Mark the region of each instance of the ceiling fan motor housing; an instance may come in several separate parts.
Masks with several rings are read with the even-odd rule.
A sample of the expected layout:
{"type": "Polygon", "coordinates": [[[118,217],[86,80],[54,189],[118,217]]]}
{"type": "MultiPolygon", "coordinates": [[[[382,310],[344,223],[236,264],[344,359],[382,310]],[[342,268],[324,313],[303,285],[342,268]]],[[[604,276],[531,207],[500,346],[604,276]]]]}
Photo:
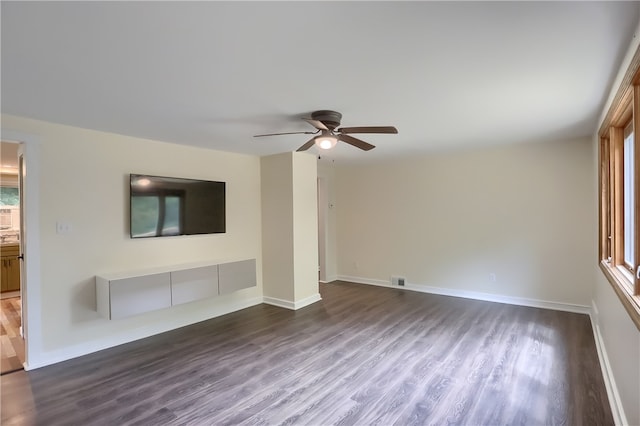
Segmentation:
{"type": "Polygon", "coordinates": [[[342,114],[338,112],[329,110],[321,110],[312,112],[311,117],[313,119],[321,122],[330,129],[333,130],[340,125],[342,114]]]}

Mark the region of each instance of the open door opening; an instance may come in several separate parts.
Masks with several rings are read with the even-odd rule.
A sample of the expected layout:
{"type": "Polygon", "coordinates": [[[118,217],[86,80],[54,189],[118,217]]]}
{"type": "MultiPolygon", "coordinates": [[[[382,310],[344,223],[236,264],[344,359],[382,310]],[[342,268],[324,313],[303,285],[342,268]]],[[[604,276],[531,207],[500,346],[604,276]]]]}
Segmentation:
{"type": "Polygon", "coordinates": [[[327,283],[327,260],[326,256],[327,246],[327,220],[328,198],[326,180],[323,178],[317,178],[317,191],[318,225],[318,243],[319,283],[327,283]]]}
{"type": "Polygon", "coordinates": [[[0,322],[0,337],[2,341],[0,357],[0,373],[3,374],[22,369],[25,362],[25,348],[23,312],[23,294],[24,286],[22,262],[24,250],[23,245],[24,220],[23,185],[24,160],[22,151],[19,144],[10,142],[2,141],[0,148],[1,155],[0,198],[0,232],[1,282],[0,301],[1,305],[0,322]]]}

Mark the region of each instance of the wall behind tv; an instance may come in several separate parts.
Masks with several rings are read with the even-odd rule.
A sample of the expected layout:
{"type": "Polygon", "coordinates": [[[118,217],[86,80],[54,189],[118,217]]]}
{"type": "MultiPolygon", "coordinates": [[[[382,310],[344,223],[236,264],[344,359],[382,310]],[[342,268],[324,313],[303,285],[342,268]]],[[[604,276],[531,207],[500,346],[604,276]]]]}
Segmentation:
{"type": "Polygon", "coordinates": [[[39,203],[39,240],[40,276],[29,279],[28,285],[38,286],[42,301],[41,323],[33,326],[41,328],[40,354],[33,354],[34,364],[46,364],[196,322],[253,304],[260,303],[262,294],[260,186],[260,163],[258,157],[219,152],[43,122],[24,118],[4,115],[2,119],[3,132],[9,130],[27,135],[35,135],[38,141],[39,203]],[[94,279],[96,274],[205,260],[242,259],[257,258],[258,287],[232,294],[116,321],[107,321],[96,313],[94,279]],[[137,173],[223,181],[227,182],[227,233],[219,234],[130,240],[128,227],[129,173],[137,173]],[[56,222],[65,222],[71,225],[71,231],[65,235],[56,233],[56,222]]]}

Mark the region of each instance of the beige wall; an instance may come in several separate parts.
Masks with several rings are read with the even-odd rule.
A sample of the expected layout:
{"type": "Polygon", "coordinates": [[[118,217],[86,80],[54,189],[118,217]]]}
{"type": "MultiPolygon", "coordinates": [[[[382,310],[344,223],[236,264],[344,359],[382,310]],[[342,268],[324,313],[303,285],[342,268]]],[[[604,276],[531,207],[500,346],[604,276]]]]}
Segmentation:
{"type": "Polygon", "coordinates": [[[315,155],[307,153],[292,153],[293,173],[294,247],[294,266],[295,298],[296,302],[319,296],[318,281],[318,253],[317,190],[317,161],[315,155]]]}
{"type": "Polygon", "coordinates": [[[292,225],[294,220],[293,201],[292,159],[290,154],[261,157],[263,243],[264,275],[264,296],[292,302],[295,297],[293,285],[294,281],[293,261],[294,257],[294,230],[292,225]]]}
{"type": "Polygon", "coordinates": [[[261,158],[263,229],[264,280],[264,294],[266,302],[297,309],[303,305],[319,299],[318,284],[318,272],[317,195],[317,169],[315,156],[306,153],[289,152],[261,158]]]}
{"type": "Polygon", "coordinates": [[[608,365],[611,371],[615,385],[615,392],[619,395],[620,409],[624,412],[628,425],[640,425],[640,333],[631,320],[611,286],[598,267],[594,267],[597,277],[594,294],[594,321],[606,352],[608,365]]]}
{"type": "Polygon", "coordinates": [[[213,317],[244,306],[261,302],[262,291],[260,187],[260,161],[258,157],[219,152],[76,128],[9,116],[2,116],[3,133],[7,130],[33,136],[38,140],[39,248],[40,270],[39,277],[29,277],[28,286],[37,286],[41,297],[41,323],[33,326],[41,328],[42,342],[36,342],[31,348],[42,347],[42,354],[30,354],[41,362],[63,359],[213,317]],[[116,321],[107,321],[96,313],[94,275],[103,273],[205,260],[241,259],[256,258],[258,269],[258,287],[228,295],[116,321]],[[131,240],[128,234],[128,173],[139,173],[223,181],[227,182],[227,233],[221,234],[131,240]],[[68,222],[72,227],[70,234],[56,234],[57,221],[68,222]]]}
{"type": "Polygon", "coordinates": [[[404,276],[409,284],[586,306],[590,305],[590,293],[593,277],[591,272],[595,251],[595,217],[589,213],[596,198],[591,183],[594,174],[590,139],[526,144],[445,153],[372,165],[336,167],[337,247],[338,276],[355,277],[388,283],[392,275],[404,276]],[[490,274],[496,274],[495,283],[490,278],[490,274]]]}

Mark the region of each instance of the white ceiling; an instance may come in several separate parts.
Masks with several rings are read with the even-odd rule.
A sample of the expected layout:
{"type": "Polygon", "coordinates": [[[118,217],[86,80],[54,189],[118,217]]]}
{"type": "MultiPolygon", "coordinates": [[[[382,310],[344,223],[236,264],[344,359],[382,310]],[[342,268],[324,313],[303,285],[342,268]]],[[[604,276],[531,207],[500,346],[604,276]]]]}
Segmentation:
{"type": "Polygon", "coordinates": [[[333,109],[343,113],[343,126],[395,125],[399,135],[361,135],[378,148],[366,153],[343,143],[325,157],[339,161],[364,161],[441,149],[581,137],[595,133],[599,114],[640,16],[639,2],[118,2],[1,2],[2,113],[170,142],[259,155],[295,150],[309,138],[306,134],[254,139],[253,134],[314,130],[299,118],[317,109],[333,109]]]}

